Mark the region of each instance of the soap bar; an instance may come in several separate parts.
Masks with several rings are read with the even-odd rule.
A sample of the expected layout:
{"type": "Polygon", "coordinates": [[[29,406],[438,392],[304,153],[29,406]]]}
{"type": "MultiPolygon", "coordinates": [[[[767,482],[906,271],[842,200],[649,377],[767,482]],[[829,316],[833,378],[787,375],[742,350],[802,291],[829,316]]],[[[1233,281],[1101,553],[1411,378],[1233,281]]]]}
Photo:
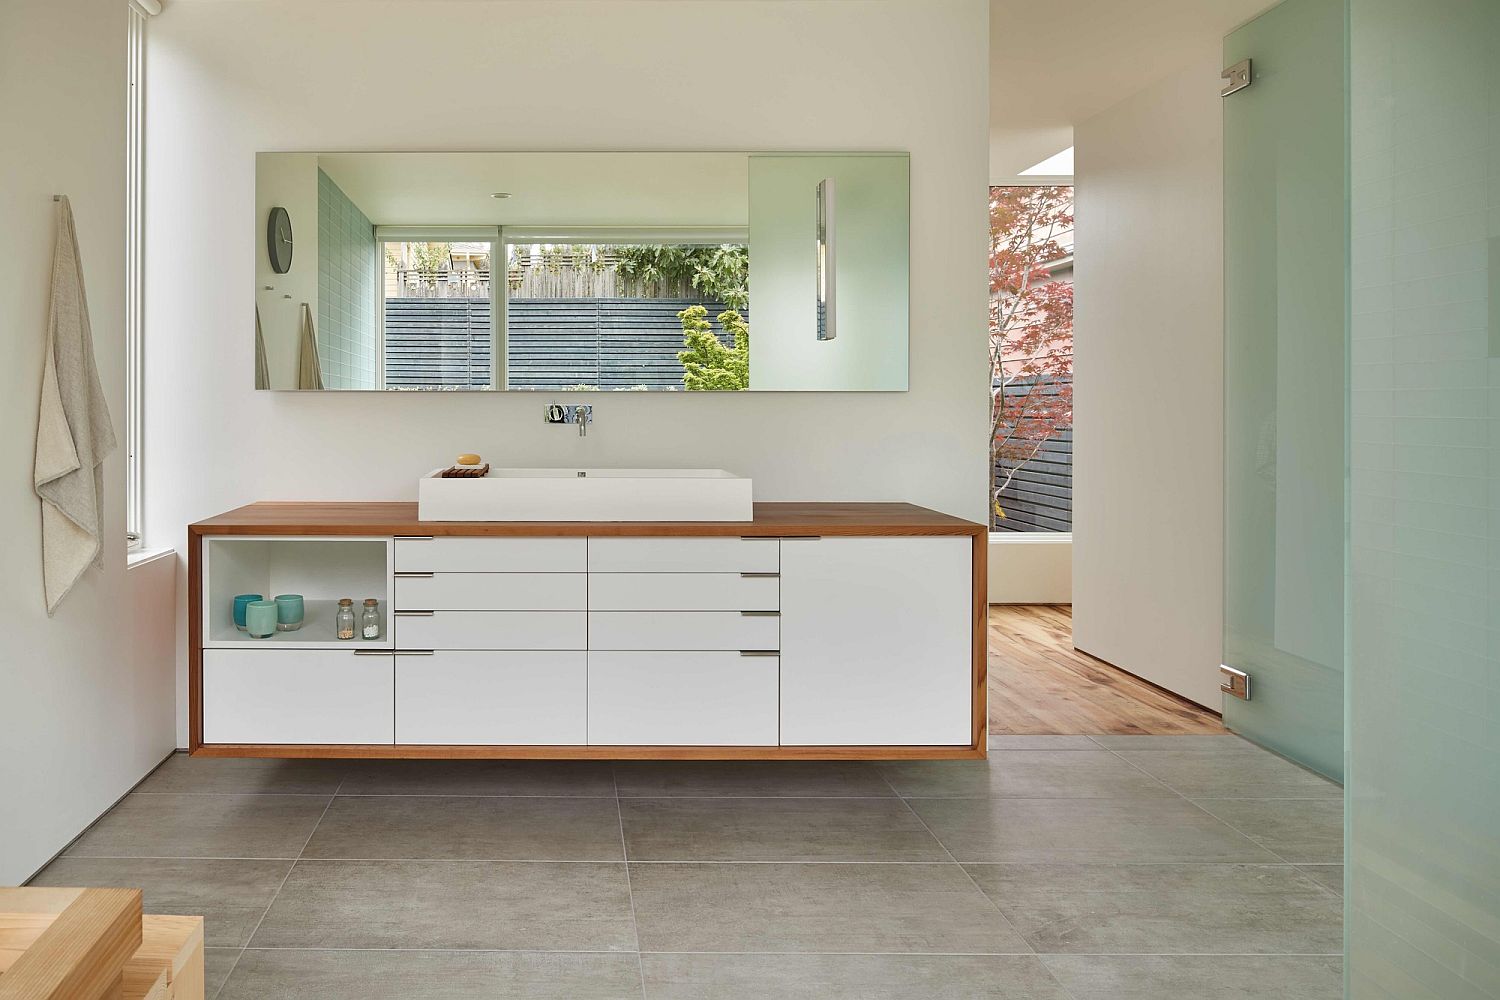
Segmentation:
{"type": "Polygon", "coordinates": [[[481,456],[477,454],[465,453],[458,456],[456,462],[457,466],[477,466],[481,464],[481,456]]]}

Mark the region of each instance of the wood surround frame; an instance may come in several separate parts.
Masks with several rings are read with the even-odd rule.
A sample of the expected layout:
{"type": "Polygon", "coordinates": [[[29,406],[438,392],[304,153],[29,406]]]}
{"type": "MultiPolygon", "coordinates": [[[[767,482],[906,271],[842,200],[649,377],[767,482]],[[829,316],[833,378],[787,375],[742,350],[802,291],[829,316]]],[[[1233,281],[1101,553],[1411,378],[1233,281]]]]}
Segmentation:
{"type": "Polygon", "coordinates": [[[284,758],[567,759],[793,760],[970,759],[987,756],[986,650],[988,537],[985,526],[906,503],[756,503],[750,522],[438,522],[418,520],[415,502],[260,502],[189,525],[188,569],[189,751],[198,756],[284,758]],[[969,745],[788,746],[448,745],[376,744],[204,744],[203,739],[202,632],[203,540],[206,536],[333,536],[606,537],[719,537],[771,538],[841,536],[969,536],[971,540],[972,636],[971,741],[969,745]]]}

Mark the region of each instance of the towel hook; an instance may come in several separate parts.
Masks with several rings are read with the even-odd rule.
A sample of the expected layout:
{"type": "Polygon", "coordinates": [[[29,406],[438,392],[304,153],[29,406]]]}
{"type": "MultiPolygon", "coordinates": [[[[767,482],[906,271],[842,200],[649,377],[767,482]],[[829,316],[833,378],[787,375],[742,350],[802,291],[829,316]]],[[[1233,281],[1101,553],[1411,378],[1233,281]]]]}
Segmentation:
{"type": "Polygon", "coordinates": [[[52,197],[52,202],[59,202],[63,196],[55,193],[52,197]]]}

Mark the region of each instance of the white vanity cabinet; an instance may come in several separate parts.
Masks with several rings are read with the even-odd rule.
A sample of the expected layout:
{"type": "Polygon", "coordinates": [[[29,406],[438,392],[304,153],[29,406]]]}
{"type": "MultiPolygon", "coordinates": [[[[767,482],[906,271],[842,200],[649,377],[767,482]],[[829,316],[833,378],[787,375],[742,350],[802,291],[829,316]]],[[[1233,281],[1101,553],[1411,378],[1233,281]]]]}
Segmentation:
{"type": "Polygon", "coordinates": [[[902,504],[761,504],[754,522],[635,525],[559,522],[541,526],[420,522],[400,504],[306,505],[305,543],[287,527],[287,505],[255,505],[190,527],[190,583],[200,609],[191,632],[191,750],[203,754],[281,756],[744,758],[934,758],[984,755],[982,526],[902,504]],[[316,627],[260,641],[235,632],[229,610],[235,592],[303,590],[319,616],[316,627]],[[388,627],[378,641],[335,642],[325,620],[339,595],[381,599],[388,627]]]}

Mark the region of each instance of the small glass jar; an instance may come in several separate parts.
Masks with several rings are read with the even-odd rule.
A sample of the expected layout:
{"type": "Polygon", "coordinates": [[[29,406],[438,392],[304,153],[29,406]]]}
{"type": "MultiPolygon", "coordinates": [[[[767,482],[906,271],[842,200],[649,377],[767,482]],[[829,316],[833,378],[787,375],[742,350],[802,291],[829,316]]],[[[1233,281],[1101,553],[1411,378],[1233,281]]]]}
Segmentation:
{"type": "Polygon", "coordinates": [[[360,630],[361,638],[365,640],[379,640],[381,632],[381,624],[377,600],[373,598],[366,598],[363,603],[363,609],[360,621],[360,630]]]}
{"type": "Polygon", "coordinates": [[[340,640],[351,640],[355,638],[355,618],[351,598],[343,598],[338,601],[338,607],[336,615],[336,637],[340,640]]]}

